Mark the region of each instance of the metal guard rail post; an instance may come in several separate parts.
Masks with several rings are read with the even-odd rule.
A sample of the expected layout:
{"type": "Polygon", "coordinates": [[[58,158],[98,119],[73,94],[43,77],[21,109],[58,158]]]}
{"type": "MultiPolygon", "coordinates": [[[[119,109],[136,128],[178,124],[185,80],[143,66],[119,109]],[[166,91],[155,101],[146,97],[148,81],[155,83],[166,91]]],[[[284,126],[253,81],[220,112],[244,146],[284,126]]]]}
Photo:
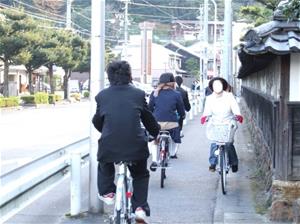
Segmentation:
{"type": "Polygon", "coordinates": [[[1,187],[0,198],[0,208],[1,208],[11,201],[18,197],[20,195],[24,193],[53,175],[64,170],[70,166],[70,159],[69,154],[74,151],[80,151],[83,158],[88,156],[89,152],[89,147],[86,146],[89,144],[89,136],[45,155],[13,170],[1,175],[0,178],[1,187]]]}

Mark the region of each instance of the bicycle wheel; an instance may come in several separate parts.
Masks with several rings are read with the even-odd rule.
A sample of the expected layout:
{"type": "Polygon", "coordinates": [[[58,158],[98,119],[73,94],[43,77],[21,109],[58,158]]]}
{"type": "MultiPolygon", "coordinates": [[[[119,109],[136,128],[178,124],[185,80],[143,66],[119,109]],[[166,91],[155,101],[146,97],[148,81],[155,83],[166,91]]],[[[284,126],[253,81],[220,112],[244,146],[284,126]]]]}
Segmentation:
{"type": "Polygon", "coordinates": [[[121,224],[121,211],[119,210],[120,211],[116,211],[115,223],[117,224],[121,224]]]}
{"type": "Polygon", "coordinates": [[[165,170],[166,172],[165,163],[165,158],[164,158],[161,163],[161,167],[162,165],[161,170],[161,178],[160,187],[163,188],[164,188],[164,181],[166,177],[165,170]]]}
{"type": "Polygon", "coordinates": [[[227,191],[226,186],[226,179],[227,175],[226,171],[227,167],[226,162],[226,155],[224,147],[222,147],[220,159],[220,165],[221,181],[222,189],[222,193],[225,195],[227,191]]]}
{"type": "Polygon", "coordinates": [[[166,177],[166,156],[165,151],[162,155],[161,165],[160,178],[160,187],[163,188],[164,188],[164,185],[166,177]]]}

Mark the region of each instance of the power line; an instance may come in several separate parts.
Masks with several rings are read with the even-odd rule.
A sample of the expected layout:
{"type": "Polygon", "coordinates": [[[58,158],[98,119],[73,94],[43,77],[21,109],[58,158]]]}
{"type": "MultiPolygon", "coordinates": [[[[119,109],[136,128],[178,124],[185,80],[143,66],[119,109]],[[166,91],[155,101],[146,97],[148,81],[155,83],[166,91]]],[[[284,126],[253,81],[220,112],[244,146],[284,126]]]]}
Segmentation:
{"type": "Polygon", "coordinates": [[[35,7],[26,3],[16,0],[13,0],[13,1],[22,5],[24,5],[31,8],[38,10],[44,13],[51,14],[55,16],[59,17],[63,19],[64,19],[66,18],[62,16],[54,13],[52,13],[37,7],[35,7]]]}
{"type": "Polygon", "coordinates": [[[147,4],[152,6],[161,12],[167,15],[172,17],[173,18],[177,18],[175,16],[161,9],[155,5],[152,4],[145,0],[141,0],[146,3],[147,3],[147,4]]]}
{"type": "Polygon", "coordinates": [[[156,5],[149,3],[152,5],[146,4],[141,3],[129,2],[129,4],[141,6],[152,7],[160,8],[175,9],[193,9],[198,10],[199,8],[194,7],[190,7],[174,6],[158,5],[156,5]]]}
{"type": "MultiPolygon", "coordinates": [[[[35,15],[36,14],[29,13],[24,10],[24,14],[25,14],[36,19],[38,19],[48,21],[57,23],[61,24],[65,24],[66,23],[58,20],[50,19],[43,17],[35,15]]],[[[1,3],[0,4],[1,6],[7,9],[9,9],[19,13],[20,11],[18,10],[14,7],[1,3]]]]}
{"type": "Polygon", "coordinates": [[[90,21],[91,21],[91,18],[88,17],[80,13],[75,10],[73,10],[74,13],[90,21]]]}

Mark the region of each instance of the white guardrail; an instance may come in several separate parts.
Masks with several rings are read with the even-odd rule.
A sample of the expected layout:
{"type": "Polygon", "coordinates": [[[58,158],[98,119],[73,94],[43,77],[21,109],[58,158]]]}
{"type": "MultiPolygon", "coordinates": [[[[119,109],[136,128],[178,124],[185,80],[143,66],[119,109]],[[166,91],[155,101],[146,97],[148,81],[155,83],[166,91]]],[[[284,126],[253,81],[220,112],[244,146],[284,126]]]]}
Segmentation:
{"type": "MultiPolygon", "coordinates": [[[[1,216],[20,206],[19,204],[24,202],[24,199],[16,205],[13,203],[18,200],[18,198],[22,196],[35,187],[47,181],[51,177],[55,175],[60,176],[55,180],[56,182],[64,177],[70,165],[71,154],[75,152],[79,153],[82,159],[88,157],[89,153],[89,136],[80,140],[47,154],[43,156],[6,173],[0,176],[0,204],[1,216]],[[9,206],[9,204],[14,204],[14,205],[9,206]]],[[[41,192],[44,189],[40,189],[41,192]]],[[[35,194],[39,193],[35,191],[35,194]]]]}

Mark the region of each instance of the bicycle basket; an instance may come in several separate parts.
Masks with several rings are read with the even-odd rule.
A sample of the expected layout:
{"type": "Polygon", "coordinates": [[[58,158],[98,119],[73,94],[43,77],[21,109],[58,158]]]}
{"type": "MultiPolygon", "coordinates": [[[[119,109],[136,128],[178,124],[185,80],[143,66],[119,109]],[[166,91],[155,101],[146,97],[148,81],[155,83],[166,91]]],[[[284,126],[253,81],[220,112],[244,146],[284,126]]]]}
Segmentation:
{"type": "Polygon", "coordinates": [[[229,142],[233,142],[234,138],[234,135],[236,130],[236,126],[231,123],[229,124],[218,124],[210,122],[212,123],[208,124],[206,131],[207,137],[208,139],[212,141],[225,143],[229,142]]]}

